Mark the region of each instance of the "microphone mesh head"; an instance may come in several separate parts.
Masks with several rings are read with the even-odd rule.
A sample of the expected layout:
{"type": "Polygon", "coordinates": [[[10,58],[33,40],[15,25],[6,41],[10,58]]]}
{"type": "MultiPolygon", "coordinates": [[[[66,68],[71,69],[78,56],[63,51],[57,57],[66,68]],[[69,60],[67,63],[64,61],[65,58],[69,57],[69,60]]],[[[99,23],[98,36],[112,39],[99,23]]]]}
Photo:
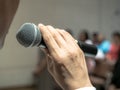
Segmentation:
{"type": "Polygon", "coordinates": [[[16,35],[16,37],[17,39],[20,44],[26,47],[32,46],[36,46],[40,44],[41,40],[41,34],[37,27],[36,28],[35,24],[30,23],[26,23],[22,25],[16,35]]]}

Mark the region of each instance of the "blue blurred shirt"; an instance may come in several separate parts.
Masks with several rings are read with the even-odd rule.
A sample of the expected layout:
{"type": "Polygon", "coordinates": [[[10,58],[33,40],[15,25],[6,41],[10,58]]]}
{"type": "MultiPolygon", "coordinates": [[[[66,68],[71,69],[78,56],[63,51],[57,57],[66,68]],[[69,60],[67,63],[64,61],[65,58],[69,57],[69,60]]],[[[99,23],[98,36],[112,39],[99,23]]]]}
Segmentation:
{"type": "Polygon", "coordinates": [[[99,50],[100,48],[101,52],[102,50],[105,55],[110,49],[110,42],[108,40],[104,40],[102,43],[97,46],[99,50]]]}

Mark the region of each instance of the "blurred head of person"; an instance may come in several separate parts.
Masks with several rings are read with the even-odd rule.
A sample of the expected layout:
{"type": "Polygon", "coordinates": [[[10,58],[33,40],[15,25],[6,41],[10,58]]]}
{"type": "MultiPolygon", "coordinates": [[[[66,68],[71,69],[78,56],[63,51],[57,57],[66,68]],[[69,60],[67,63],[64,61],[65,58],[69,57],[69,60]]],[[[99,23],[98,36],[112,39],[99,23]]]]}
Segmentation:
{"type": "Polygon", "coordinates": [[[97,44],[98,49],[99,49],[105,54],[109,52],[111,43],[110,42],[109,40],[106,40],[105,36],[101,33],[99,33],[98,36],[98,46],[97,44]]]}
{"type": "Polygon", "coordinates": [[[88,30],[84,29],[80,32],[79,36],[79,40],[84,42],[89,39],[89,35],[88,30]]]}
{"type": "Polygon", "coordinates": [[[93,32],[92,36],[92,40],[94,44],[98,44],[98,34],[100,33],[96,32],[93,32]]]}
{"type": "Polygon", "coordinates": [[[112,34],[112,41],[109,52],[108,52],[106,56],[107,60],[110,60],[114,63],[115,63],[118,58],[118,55],[120,47],[120,32],[116,31],[115,30],[112,34]],[[114,61],[115,62],[113,62],[113,61],[114,61]]]}
{"type": "Polygon", "coordinates": [[[98,39],[98,44],[102,43],[105,39],[105,36],[101,33],[99,33],[98,36],[97,41],[98,39]]]}
{"type": "Polygon", "coordinates": [[[114,31],[112,34],[112,42],[117,45],[120,45],[120,32],[118,31],[114,31]]]}

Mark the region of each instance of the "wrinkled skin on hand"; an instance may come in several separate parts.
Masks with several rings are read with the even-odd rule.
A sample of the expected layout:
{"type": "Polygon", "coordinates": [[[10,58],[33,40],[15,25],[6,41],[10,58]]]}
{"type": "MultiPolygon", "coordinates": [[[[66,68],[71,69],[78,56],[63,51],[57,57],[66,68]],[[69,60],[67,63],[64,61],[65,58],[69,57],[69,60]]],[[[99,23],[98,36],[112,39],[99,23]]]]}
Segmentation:
{"type": "Polygon", "coordinates": [[[92,86],[89,79],[88,72],[86,66],[86,64],[84,54],[82,50],[79,47],[75,41],[75,39],[67,32],[63,30],[52,28],[54,27],[47,25],[49,26],[42,25],[44,24],[39,24],[38,29],[39,27],[42,34],[44,40],[48,50],[47,51],[48,58],[47,61],[47,66],[50,73],[59,85],[65,90],[74,90],[78,88],[85,87],[87,87],[92,86]]]}

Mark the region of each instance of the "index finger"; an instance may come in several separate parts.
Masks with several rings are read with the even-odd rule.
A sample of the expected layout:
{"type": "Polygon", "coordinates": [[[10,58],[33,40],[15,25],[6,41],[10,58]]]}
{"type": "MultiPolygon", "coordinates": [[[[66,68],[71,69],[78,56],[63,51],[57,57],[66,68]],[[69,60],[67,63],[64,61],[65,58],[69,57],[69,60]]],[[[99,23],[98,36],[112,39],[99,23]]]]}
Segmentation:
{"type": "Polygon", "coordinates": [[[45,43],[47,47],[50,54],[56,53],[59,49],[59,47],[56,42],[52,35],[51,34],[47,27],[42,24],[37,25],[39,26],[41,32],[45,43]]]}

